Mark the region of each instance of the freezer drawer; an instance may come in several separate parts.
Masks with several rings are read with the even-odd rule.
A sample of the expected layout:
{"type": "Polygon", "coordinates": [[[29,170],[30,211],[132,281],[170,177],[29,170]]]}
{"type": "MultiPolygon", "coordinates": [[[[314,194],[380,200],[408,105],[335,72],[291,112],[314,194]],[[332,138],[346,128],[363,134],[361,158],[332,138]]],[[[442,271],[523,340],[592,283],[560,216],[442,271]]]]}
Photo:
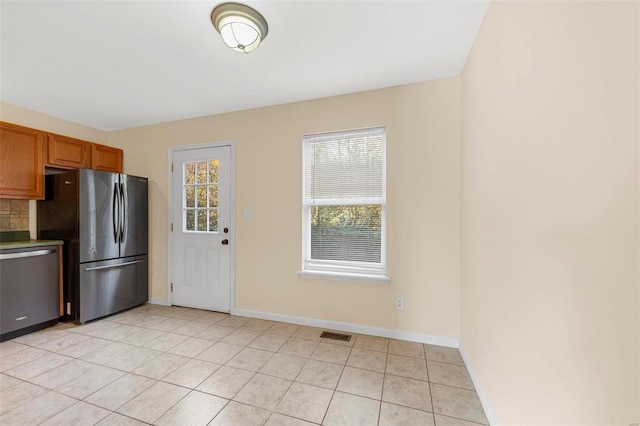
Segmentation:
{"type": "Polygon", "coordinates": [[[32,331],[39,325],[45,326],[57,322],[59,315],[59,263],[58,246],[47,246],[27,249],[5,250],[0,251],[0,332],[0,341],[20,335],[19,330],[32,331]]]}
{"type": "Polygon", "coordinates": [[[118,312],[147,302],[148,290],[148,263],[147,256],[137,256],[133,257],[113,260],[80,264],[79,303],[79,322],[82,323],[118,312]]]}

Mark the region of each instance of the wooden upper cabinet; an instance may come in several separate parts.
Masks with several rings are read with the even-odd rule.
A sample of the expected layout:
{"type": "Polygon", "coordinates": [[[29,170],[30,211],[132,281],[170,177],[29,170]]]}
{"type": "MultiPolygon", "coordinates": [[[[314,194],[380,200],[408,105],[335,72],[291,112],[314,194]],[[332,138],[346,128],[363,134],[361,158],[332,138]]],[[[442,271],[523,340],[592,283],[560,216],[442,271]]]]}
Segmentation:
{"type": "Polygon", "coordinates": [[[123,151],[120,149],[102,145],[93,144],[91,158],[92,162],[91,167],[92,169],[113,172],[122,173],[123,155],[123,151]]]}
{"type": "Polygon", "coordinates": [[[92,144],[85,141],[53,134],[47,134],[47,157],[46,166],[66,168],[91,168],[91,158],[92,144]]]}
{"type": "Polygon", "coordinates": [[[46,165],[51,167],[66,168],[88,168],[105,171],[122,173],[123,151],[119,149],[103,145],[59,135],[51,134],[47,134],[47,160],[46,165]]]}
{"type": "Polygon", "coordinates": [[[44,153],[45,133],[37,130],[7,123],[0,122],[0,198],[21,199],[44,199],[44,153]]]}
{"type": "Polygon", "coordinates": [[[55,134],[49,134],[43,131],[7,123],[0,121],[0,198],[13,199],[44,199],[44,182],[45,166],[65,169],[80,168],[91,168],[97,170],[122,173],[123,159],[123,151],[120,149],[55,134]]]}

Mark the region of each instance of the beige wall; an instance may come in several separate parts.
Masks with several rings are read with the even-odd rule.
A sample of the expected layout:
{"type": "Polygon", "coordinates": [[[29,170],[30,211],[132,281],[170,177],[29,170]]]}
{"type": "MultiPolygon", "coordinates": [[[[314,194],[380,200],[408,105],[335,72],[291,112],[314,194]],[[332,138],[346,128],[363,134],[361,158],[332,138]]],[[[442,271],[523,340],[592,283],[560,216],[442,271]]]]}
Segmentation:
{"type": "Polygon", "coordinates": [[[501,424],[632,424],[639,421],[639,274],[638,270],[639,200],[639,17],[638,2],[492,2],[463,72],[462,232],[461,344],[486,400],[490,401],[490,418],[501,424]]]}
{"type": "Polygon", "coordinates": [[[175,146],[233,139],[236,143],[236,307],[240,309],[350,323],[448,338],[455,343],[459,335],[460,153],[460,79],[454,78],[356,94],[155,125],[109,133],[109,144],[125,149],[125,172],[148,176],[151,180],[151,297],[158,300],[167,299],[168,191],[168,149],[175,146]],[[387,125],[388,189],[388,271],[392,280],[390,285],[351,283],[302,278],[295,273],[301,268],[301,139],[303,134],[376,126],[387,125]],[[405,311],[394,311],[395,296],[405,297],[405,311]],[[247,223],[241,220],[242,209],[250,210],[251,218],[247,223]]]}
{"type": "Polygon", "coordinates": [[[108,136],[107,132],[73,122],[65,120],[10,104],[0,102],[0,120],[53,133],[98,143],[103,144],[107,144],[108,136]]]}

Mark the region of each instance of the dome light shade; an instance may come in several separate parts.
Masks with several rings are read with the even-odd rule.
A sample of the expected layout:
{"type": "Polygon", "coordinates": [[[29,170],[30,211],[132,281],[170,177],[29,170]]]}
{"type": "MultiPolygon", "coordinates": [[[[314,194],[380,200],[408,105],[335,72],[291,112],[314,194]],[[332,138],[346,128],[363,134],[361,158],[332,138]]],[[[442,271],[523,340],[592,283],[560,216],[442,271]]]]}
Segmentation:
{"type": "Polygon", "coordinates": [[[256,49],[260,43],[266,36],[268,32],[268,26],[266,21],[262,15],[255,10],[245,5],[237,3],[222,3],[214,8],[211,15],[211,20],[213,25],[220,34],[225,44],[232,49],[241,52],[248,53],[256,49]]]}

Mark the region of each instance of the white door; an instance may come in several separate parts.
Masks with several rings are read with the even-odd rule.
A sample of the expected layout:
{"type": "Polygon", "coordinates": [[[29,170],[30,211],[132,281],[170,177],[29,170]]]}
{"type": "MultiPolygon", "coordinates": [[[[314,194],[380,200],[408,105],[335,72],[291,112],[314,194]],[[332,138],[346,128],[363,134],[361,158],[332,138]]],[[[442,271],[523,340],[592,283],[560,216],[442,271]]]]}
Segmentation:
{"type": "Polygon", "coordinates": [[[171,249],[172,275],[172,304],[182,306],[226,312],[230,312],[231,278],[230,250],[231,234],[231,199],[230,146],[217,146],[173,151],[172,158],[173,169],[172,178],[171,215],[173,228],[171,249]]]}

